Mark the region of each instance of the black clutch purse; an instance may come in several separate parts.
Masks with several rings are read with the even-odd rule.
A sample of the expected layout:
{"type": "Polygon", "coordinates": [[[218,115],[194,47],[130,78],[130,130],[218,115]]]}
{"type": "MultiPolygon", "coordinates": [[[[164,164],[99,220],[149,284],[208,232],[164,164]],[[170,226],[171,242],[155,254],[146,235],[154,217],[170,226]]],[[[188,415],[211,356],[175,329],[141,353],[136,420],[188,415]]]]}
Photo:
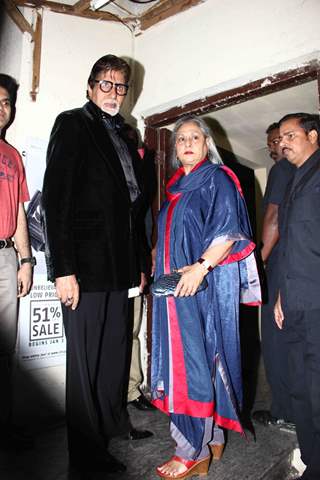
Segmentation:
{"type": "MultiPolygon", "coordinates": [[[[164,296],[173,296],[175,290],[180,280],[182,273],[176,272],[170,272],[172,273],[162,275],[150,286],[150,290],[153,296],[159,297],[164,296]]],[[[207,280],[204,278],[198,288],[196,293],[205,289],[208,285],[207,280]]]]}

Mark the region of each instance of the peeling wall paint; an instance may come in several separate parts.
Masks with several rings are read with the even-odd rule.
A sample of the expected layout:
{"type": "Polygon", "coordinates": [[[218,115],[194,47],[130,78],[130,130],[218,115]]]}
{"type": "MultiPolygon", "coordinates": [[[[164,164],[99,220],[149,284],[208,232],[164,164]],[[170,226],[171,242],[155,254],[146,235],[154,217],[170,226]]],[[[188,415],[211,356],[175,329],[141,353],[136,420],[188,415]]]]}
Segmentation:
{"type": "Polygon", "coordinates": [[[164,111],[174,105],[190,102],[194,99],[236,87],[249,82],[289,68],[296,68],[304,62],[319,57],[320,43],[320,32],[317,21],[320,17],[320,2],[316,0],[284,0],[280,1],[250,0],[224,0],[209,0],[204,3],[179,15],[179,21],[174,17],[152,28],[136,39],[136,59],[143,64],[146,72],[142,94],[133,112],[138,116],[142,113],[147,116],[156,111],[164,111]]]}

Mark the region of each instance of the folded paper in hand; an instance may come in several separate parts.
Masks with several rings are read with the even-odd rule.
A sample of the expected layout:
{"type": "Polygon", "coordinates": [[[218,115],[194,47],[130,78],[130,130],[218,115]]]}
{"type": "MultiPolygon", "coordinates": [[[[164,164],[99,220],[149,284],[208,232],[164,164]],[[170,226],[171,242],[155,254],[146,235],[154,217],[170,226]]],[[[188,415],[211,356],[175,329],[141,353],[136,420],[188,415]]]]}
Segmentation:
{"type": "Polygon", "coordinates": [[[140,296],[141,294],[139,286],[135,287],[133,287],[128,290],[128,298],[132,298],[140,296]]]}
{"type": "MultiPolygon", "coordinates": [[[[150,290],[153,296],[159,297],[164,296],[170,296],[174,295],[175,290],[181,278],[182,273],[178,272],[170,272],[172,273],[162,275],[151,285],[150,290]]],[[[205,289],[208,285],[207,280],[204,278],[198,288],[196,293],[205,289]]]]}

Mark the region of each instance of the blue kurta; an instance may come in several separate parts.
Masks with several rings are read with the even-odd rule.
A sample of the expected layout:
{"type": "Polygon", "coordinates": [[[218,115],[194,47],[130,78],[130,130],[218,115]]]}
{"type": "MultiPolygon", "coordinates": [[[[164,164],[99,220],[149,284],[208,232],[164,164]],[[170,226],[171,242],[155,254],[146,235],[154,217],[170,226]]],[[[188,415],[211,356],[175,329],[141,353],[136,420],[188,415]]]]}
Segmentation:
{"type": "Polygon", "coordinates": [[[229,256],[211,272],[207,274],[208,288],[191,297],[167,297],[153,298],[153,332],[151,385],[153,402],[157,407],[169,414],[173,423],[196,450],[201,449],[204,426],[203,418],[212,417],[217,425],[242,432],[238,416],[242,400],[241,365],[238,320],[241,297],[246,303],[257,305],[260,300],[260,291],[255,260],[253,254],[254,245],[251,239],[251,231],[245,204],[238,180],[232,171],[226,167],[202,161],[188,175],[184,175],[184,169],[179,169],[169,182],[167,188],[167,199],[164,203],[159,214],[156,271],[155,277],[196,262],[209,247],[231,240],[235,241],[229,256]]]}

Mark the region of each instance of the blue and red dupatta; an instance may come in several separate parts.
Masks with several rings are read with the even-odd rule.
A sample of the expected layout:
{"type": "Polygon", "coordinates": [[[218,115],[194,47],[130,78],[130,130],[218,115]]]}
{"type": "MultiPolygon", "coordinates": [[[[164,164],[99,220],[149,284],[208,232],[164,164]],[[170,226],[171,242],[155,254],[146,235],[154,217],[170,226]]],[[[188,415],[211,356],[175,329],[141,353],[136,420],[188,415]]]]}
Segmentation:
{"type": "Polygon", "coordinates": [[[260,288],[253,251],[255,246],[251,239],[251,231],[246,208],[239,182],[234,173],[225,166],[215,165],[205,160],[197,165],[187,176],[181,167],[167,184],[167,198],[159,212],[156,270],[156,278],[160,275],[193,263],[211,246],[234,239],[232,251],[224,261],[207,274],[208,288],[192,297],[178,298],[154,298],[153,309],[153,332],[151,384],[153,403],[160,409],[170,415],[171,419],[189,441],[196,448],[201,444],[199,429],[192,427],[197,420],[212,416],[217,424],[225,428],[243,432],[238,416],[242,400],[241,363],[238,321],[240,301],[253,305],[260,304],[260,288]]]}

